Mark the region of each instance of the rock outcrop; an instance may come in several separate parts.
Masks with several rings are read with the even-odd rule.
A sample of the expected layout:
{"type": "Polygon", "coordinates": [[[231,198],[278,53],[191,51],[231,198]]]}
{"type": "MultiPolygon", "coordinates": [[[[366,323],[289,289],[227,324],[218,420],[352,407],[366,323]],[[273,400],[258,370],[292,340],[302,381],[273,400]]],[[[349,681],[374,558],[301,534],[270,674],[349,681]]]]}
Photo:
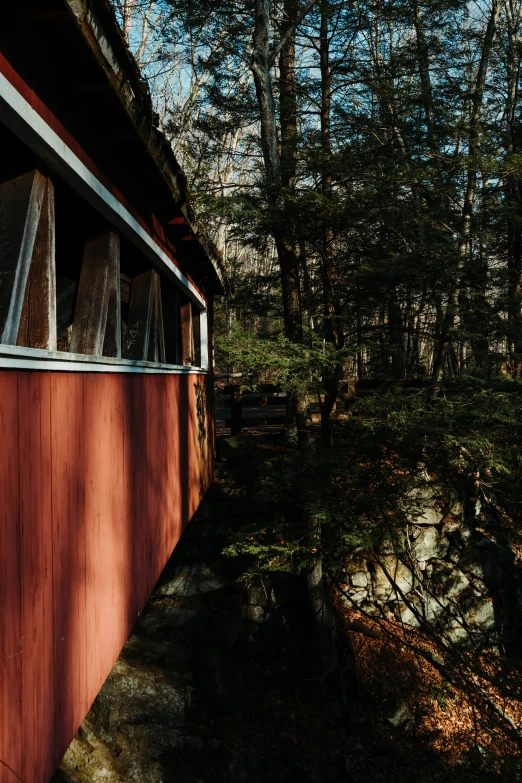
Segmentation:
{"type": "Polygon", "coordinates": [[[371,549],[359,550],[346,560],[341,588],[342,599],[348,606],[358,608],[368,615],[398,621],[407,626],[435,630],[444,634],[447,641],[474,648],[509,644],[519,633],[522,622],[522,568],[515,553],[499,529],[484,526],[484,521],[476,516],[466,517],[461,502],[444,511],[438,499],[436,489],[425,487],[414,494],[415,511],[406,515],[406,521],[393,529],[393,536],[385,537],[371,549]]]}

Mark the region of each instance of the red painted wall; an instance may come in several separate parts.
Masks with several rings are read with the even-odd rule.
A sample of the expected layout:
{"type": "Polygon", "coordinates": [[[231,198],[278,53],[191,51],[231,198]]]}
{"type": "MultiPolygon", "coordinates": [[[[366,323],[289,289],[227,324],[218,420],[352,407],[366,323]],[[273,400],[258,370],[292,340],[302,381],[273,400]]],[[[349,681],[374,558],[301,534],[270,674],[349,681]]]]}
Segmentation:
{"type": "Polygon", "coordinates": [[[212,477],[212,419],[206,401],[206,377],[194,375],[157,375],[0,371],[0,783],[47,783],[106,678],[179,537],[212,477]]]}

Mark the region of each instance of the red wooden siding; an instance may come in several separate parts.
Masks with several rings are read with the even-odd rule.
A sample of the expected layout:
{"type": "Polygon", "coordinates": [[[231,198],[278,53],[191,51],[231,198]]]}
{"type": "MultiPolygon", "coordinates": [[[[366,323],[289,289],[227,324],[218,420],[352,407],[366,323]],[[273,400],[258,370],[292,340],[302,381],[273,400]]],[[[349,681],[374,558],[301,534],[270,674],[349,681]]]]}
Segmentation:
{"type": "Polygon", "coordinates": [[[184,527],[194,512],[212,477],[211,435],[212,421],[205,403],[206,376],[0,371],[0,783],[47,783],[115,661],[184,527]]]}

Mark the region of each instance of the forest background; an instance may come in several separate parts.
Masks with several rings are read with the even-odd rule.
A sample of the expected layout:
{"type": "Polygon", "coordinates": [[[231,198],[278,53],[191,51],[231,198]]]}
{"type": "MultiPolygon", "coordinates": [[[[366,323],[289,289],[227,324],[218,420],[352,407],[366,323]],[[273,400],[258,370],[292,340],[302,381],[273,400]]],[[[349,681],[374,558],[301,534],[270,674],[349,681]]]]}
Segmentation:
{"type": "MultiPolygon", "coordinates": [[[[423,479],[436,483],[449,500],[464,496],[465,515],[477,524],[500,524],[516,547],[520,528],[522,405],[522,127],[519,102],[522,49],[522,0],[243,0],[113,0],[124,35],[151,90],[158,119],[184,169],[195,206],[226,260],[233,293],[216,310],[216,356],[221,369],[268,374],[282,384],[289,394],[288,448],[258,471],[260,486],[287,509],[275,530],[244,530],[230,553],[250,556],[249,579],[275,571],[297,573],[304,579],[316,638],[321,690],[344,687],[343,655],[335,599],[342,559],[373,542],[423,479]],[[336,400],[341,380],[400,380],[393,391],[356,404],[348,417],[340,415],[336,400]],[[319,401],[321,417],[320,439],[311,427],[310,400],[319,401]]],[[[499,730],[521,753],[522,735],[516,716],[520,697],[517,657],[478,658],[461,651],[422,623],[423,639],[400,636],[447,683],[466,694],[475,718],[492,737],[499,730]]]]}

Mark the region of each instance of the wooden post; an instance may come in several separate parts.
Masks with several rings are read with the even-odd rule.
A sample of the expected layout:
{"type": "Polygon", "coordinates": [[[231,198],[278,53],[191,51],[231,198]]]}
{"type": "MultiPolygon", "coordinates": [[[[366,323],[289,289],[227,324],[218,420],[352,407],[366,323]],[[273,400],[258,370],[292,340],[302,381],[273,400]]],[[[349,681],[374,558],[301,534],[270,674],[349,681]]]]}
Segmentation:
{"type": "Polygon", "coordinates": [[[149,347],[154,297],[154,287],[153,270],[148,270],[132,279],[129,309],[128,325],[123,357],[136,360],[147,360],[149,352],[149,347]]]}
{"type": "Polygon", "coordinates": [[[161,279],[158,274],[156,277],[156,284],[155,301],[156,307],[157,329],[158,348],[159,358],[159,362],[166,363],[166,354],[165,333],[163,316],[163,312],[161,288],[161,279]]]}
{"type": "Polygon", "coordinates": [[[179,331],[180,333],[179,306],[179,289],[168,281],[167,284],[161,286],[162,311],[162,317],[164,325],[165,359],[167,363],[176,365],[180,364],[179,331]]]}
{"type": "Polygon", "coordinates": [[[46,180],[46,188],[33,248],[32,259],[26,284],[25,293],[17,340],[17,345],[42,349],[57,350],[56,278],[55,259],[55,211],[54,188],[50,180],[46,180]]]}
{"type": "Polygon", "coordinates": [[[74,307],[76,296],[76,292],[78,285],[77,281],[71,280],[67,278],[57,277],[56,284],[57,291],[56,302],[56,309],[57,331],[59,337],[68,326],[72,324],[74,313],[74,307]]]}
{"type": "Polygon", "coordinates": [[[119,239],[114,233],[110,232],[87,243],[85,247],[71,337],[70,352],[91,355],[102,355],[109,309],[111,283],[115,270],[119,265],[119,239]]]}
{"type": "Polygon", "coordinates": [[[201,339],[200,316],[199,310],[193,307],[192,318],[193,349],[193,364],[198,367],[201,366],[201,339]]]}
{"type": "Polygon", "coordinates": [[[125,358],[165,363],[166,359],[160,276],[152,269],[132,279],[129,310],[128,326],[124,352],[125,358]]]}
{"type": "Polygon", "coordinates": [[[153,288],[152,319],[149,342],[148,357],[148,361],[166,363],[165,337],[163,318],[161,288],[161,281],[159,275],[153,271],[153,288]]]}
{"type": "Polygon", "coordinates": [[[193,365],[194,361],[194,342],[192,316],[192,305],[190,301],[180,308],[181,320],[182,364],[187,365],[193,365]]]}
{"type": "Polygon", "coordinates": [[[54,192],[51,182],[36,170],[0,185],[0,343],[52,349],[56,349],[56,311],[54,237],[54,192]]]}
{"type": "Polygon", "coordinates": [[[115,237],[116,243],[114,250],[110,254],[108,261],[108,283],[109,289],[107,318],[104,338],[103,351],[103,355],[117,358],[121,358],[122,354],[122,334],[121,301],[120,258],[120,249],[119,238],[115,237]]]}

